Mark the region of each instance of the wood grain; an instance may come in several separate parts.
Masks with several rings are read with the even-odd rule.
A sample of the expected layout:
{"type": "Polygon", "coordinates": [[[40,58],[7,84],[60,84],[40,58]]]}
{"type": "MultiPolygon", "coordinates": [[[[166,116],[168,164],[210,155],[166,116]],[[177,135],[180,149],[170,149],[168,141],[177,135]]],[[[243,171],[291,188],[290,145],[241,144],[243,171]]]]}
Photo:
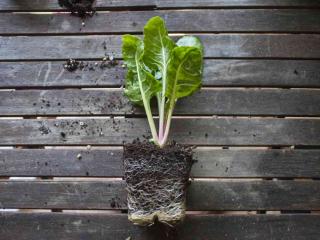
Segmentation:
{"type": "MultiPolygon", "coordinates": [[[[185,98],[178,101],[174,113],[176,115],[246,115],[309,116],[320,116],[320,90],[300,90],[258,89],[253,90],[243,89],[233,89],[222,88],[218,89],[204,89],[200,92],[195,93],[192,97],[185,98]]],[[[114,89],[110,90],[36,90],[0,91],[0,115],[5,116],[22,116],[35,115],[47,116],[54,115],[129,115],[144,114],[144,110],[139,107],[134,107],[125,96],[122,89],[114,89]]],[[[154,113],[158,113],[155,109],[154,113]]]]}
{"type": "MultiPolygon", "coordinates": [[[[302,210],[320,210],[320,184],[316,181],[288,181],[284,180],[274,181],[268,181],[254,180],[250,181],[244,180],[235,181],[229,180],[212,181],[208,180],[201,180],[192,182],[188,189],[187,200],[187,209],[196,211],[201,210],[302,210]]],[[[8,181],[2,180],[0,184],[1,195],[0,196],[0,205],[4,208],[21,208],[60,209],[127,209],[126,198],[125,183],[122,181],[30,181],[8,181]]]]}
{"type": "Polygon", "coordinates": [[[0,176],[65,176],[69,177],[74,176],[81,176],[86,177],[89,172],[91,177],[101,177],[105,176],[112,177],[122,177],[123,173],[122,164],[122,149],[112,148],[114,149],[102,150],[85,150],[81,149],[75,150],[55,149],[57,150],[49,149],[32,149],[0,150],[0,176]]]}
{"type": "Polygon", "coordinates": [[[55,240],[85,239],[100,240],[121,240],[125,239],[154,240],[170,239],[181,240],[192,240],[215,239],[233,240],[237,239],[242,240],[268,239],[281,240],[318,240],[320,225],[320,216],[311,214],[261,215],[249,215],[245,216],[241,215],[202,215],[198,216],[192,215],[188,215],[184,223],[178,226],[176,232],[160,226],[155,226],[148,228],[142,228],[134,225],[128,221],[126,214],[79,213],[0,213],[0,233],[2,238],[9,240],[13,239],[18,240],[36,240],[40,239],[55,240]]]}
{"type": "MultiPolygon", "coordinates": [[[[234,87],[243,86],[274,87],[320,87],[320,61],[316,60],[236,60],[229,59],[225,60],[206,59],[204,63],[203,86],[222,87],[220,86],[234,87]]],[[[67,71],[63,68],[64,62],[46,62],[0,62],[0,88],[34,88],[39,87],[43,88],[48,87],[72,87],[76,88],[83,87],[118,87],[122,85],[125,77],[126,69],[122,67],[122,62],[113,67],[101,69],[98,65],[92,72],[89,68],[72,72],[67,71]]],[[[96,61],[85,61],[94,66],[96,61]]]]}
{"type": "MultiPolygon", "coordinates": [[[[288,8],[293,7],[303,7],[307,8],[318,7],[320,6],[319,0],[306,0],[302,1],[298,0],[174,0],[176,1],[168,0],[96,0],[96,7],[98,10],[118,8],[135,8],[139,7],[160,8],[203,8],[214,7],[218,8],[239,7],[274,7],[272,8],[280,7],[284,7],[288,8]]],[[[35,11],[56,10],[63,10],[58,4],[56,0],[46,0],[45,2],[22,0],[17,1],[7,0],[2,0],[0,3],[0,11],[20,11],[31,10],[35,11]]]]}
{"type": "MultiPolygon", "coordinates": [[[[202,34],[197,36],[201,39],[205,49],[205,57],[210,58],[287,58],[293,59],[298,58],[316,59],[320,58],[320,35],[314,34],[218,34],[214,35],[210,34],[202,34]]],[[[52,59],[59,60],[65,60],[69,58],[75,58],[88,59],[92,58],[101,59],[106,55],[112,55],[117,58],[121,58],[121,36],[112,36],[39,36],[29,37],[31,36],[0,37],[0,60],[48,60],[52,59]]]]}
{"type": "Polygon", "coordinates": [[[221,8],[233,7],[235,8],[240,7],[244,8],[249,7],[260,7],[262,8],[267,7],[271,7],[275,8],[280,7],[287,7],[285,8],[294,7],[319,7],[320,3],[319,0],[308,0],[304,1],[294,0],[174,0],[176,1],[168,0],[157,0],[156,2],[158,8],[206,8],[210,7],[221,8]]]}
{"type": "MultiPolygon", "coordinates": [[[[221,178],[241,178],[245,177],[249,178],[260,177],[269,178],[274,177],[278,178],[287,177],[298,178],[302,177],[307,178],[320,178],[320,150],[222,150],[207,148],[197,148],[194,157],[197,161],[192,168],[191,176],[198,178],[208,177],[221,178]]],[[[78,177],[86,177],[88,173],[92,177],[123,177],[122,156],[122,148],[100,149],[85,150],[83,149],[57,149],[22,149],[0,150],[0,176],[23,176],[78,177]]]]}
{"type": "Polygon", "coordinates": [[[0,14],[0,34],[58,34],[97,33],[142,33],[145,24],[152,16],[159,16],[165,19],[168,31],[172,33],[211,32],[272,32],[276,33],[283,32],[313,33],[320,32],[320,10],[314,9],[282,9],[278,10],[272,9],[243,9],[239,10],[234,9],[230,10],[203,10],[181,11],[174,10],[158,11],[139,11],[127,12],[123,11],[117,12],[100,13],[91,18],[87,18],[84,25],[82,24],[83,20],[75,17],[67,13],[55,14],[38,14],[22,13],[18,14],[4,13],[0,14]]]}
{"type": "MultiPolygon", "coordinates": [[[[32,11],[30,10],[37,11],[51,11],[53,10],[66,11],[66,9],[60,7],[56,0],[35,1],[23,0],[18,0],[14,1],[10,0],[2,0],[0,3],[0,11],[26,11],[24,10],[32,11]]],[[[142,7],[144,8],[149,7],[153,8],[156,7],[156,0],[97,0],[95,5],[97,9],[101,9],[126,8],[136,8],[142,7]]],[[[311,2],[311,6],[313,5],[311,2]]]]}
{"type": "Polygon", "coordinates": [[[150,0],[97,0],[98,14],[84,21],[69,14],[59,7],[56,0],[36,1],[22,1],[2,0],[0,7],[0,89],[17,88],[17,91],[0,91],[0,117],[17,116],[78,116],[64,119],[0,119],[0,146],[22,146],[35,147],[60,145],[52,149],[0,149],[0,177],[67,177],[67,179],[39,180],[30,181],[2,179],[0,183],[0,208],[102,210],[110,211],[71,213],[11,213],[0,211],[0,240],[16,240],[129,239],[152,240],[168,238],[168,233],[174,240],[235,239],[315,240],[319,238],[320,218],[318,214],[246,215],[219,215],[190,212],[184,223],[173,232],[163,228],[139,228],[128,222],[126,214],[120,214],[120,210],[127,210],[125,181],[113,179],[123,177],[122,160],[122,143],[151,135],[142,110],[134,108],[123,97],[121,88],[126,70],[120,64],[109,68],[68,72],[63,69],[63,62],[69,58],[89,60],[93,64],[109,54],[121,60],[121,34],[126,33],[141,34],[145,22],[153,15],[165,17],[170,33],[193,33],[199,36],[205,47],[204,90],[190,98],[179,101],[175,114],[189,117],[175,117],[170,136],[181,143],[201,146],[195,150],[196,161],[191,176],[197,179],[191,183],[187,197],[187,208],[191,211],[320,211],[320,156],[319,151],[320,141],[320,95],[318,89],[306,89],[320,87],[320,34],[320,0],[198,0],[150,0]],[[292,146],[308,149],[217,149],[209,146],[292,146]],[[113,87],[108,89],[79,89],[83,87],[113,87]],[[90,150],[86,145],[105,145],[90,150]],[[236,87],[258,87],[254,90],[236,87]],[[275,89],[279,87],[305,89],[275,89]],[[28,13],[41,10],[42,14],[28,13]],[[229,115],[222,118],[211,115],[229,115]],[[274,89],[260,89],[259,87],[271,87],[274,89]],[[263,180],[259,178],[276,178],[272,180],[263,180]],[[76,180],[71,177],[83,177],[76,180]]]}
{"type": "MultiPolygon", "coordinates": [[[[270,118],[209,118],[185,118],[173,119],[170,139],[174,138],[178,142],[182,144],[203,145],[225,145],[244,146],[248,145],[259,146],[263,146],[267,145],[274,146],[292,145],[307,146],[320,146],[320,123],[319,119],[292,119],[270,118]]],[[[149,130],[146,119],[123,118],[105,119],[90,119],[78,117],[74,119],[59,119],[37,120],[28,119],[20,120],[0,120],[0,145],[89,145],[120,145],[125,141],[129,142],[139,137],[149,136],[149,130]]]]}

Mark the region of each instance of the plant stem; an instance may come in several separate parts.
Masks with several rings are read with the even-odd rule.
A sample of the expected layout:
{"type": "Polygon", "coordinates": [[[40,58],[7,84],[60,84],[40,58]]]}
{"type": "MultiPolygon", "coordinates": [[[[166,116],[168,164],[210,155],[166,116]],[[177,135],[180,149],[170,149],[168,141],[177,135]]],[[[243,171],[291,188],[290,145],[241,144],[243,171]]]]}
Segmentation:
{"type": "Polygon", "coordinates": [[[151,111],[150,104],[146,103],[148,104],[144,104],[145,109],[147,117],[147,118],[152,135],[153,140],[156,145],[160,145],[159,140],[157,134],[157,132],[154,121],[151,111]]]}
{"type": "Polygon", "coordinates": [[[162,139],[159,139],[159,146],[162,147],[166,144],[168,138],[171,122],[174,106],[176,101],[171,101],[170,104],[168,111],[168,115],[166,119],[167,119],[167,123],[166,123],[164,135],[162,139]]]}
{"type": "Polygon", "coordinates": [[[159,114],[159,141],[162,141],[164,134],[165,115],[165,96],[167,80],[167,63],[166,59],[167,59],[164,45],[162,41],[162,40],[161,36],[160,38],[162,49],[162,59],[166,61],[163,62],[162,69],[162,93],[160,109],[159,114]]]}
{"type": "Polygon", "coordinates": [[[143,93],[143,87],[140,72],[139,65],[139,61],[136,56],[135,58],[137,71],[137,74],[139,82],[139,86],[143,102],[143,103],[147,117],[153,140],[155,144],[159,145],[159,140],[157,134],[157,132],[152,114],[150,106],[150,100],[148,101],[143,93]]]}
{"type": "MultiPolygon", "coordinates": [[[[164,133],[162,138],[159,138],[159,146],[162,147],[166,144],[168,137],[171,123],[172,113],[173,115],[173,110],[175,106],[177,100],[178,99],[174,97],[176,96],[171,96],[170,103],[169,101],[169,106],[167,110],[168,112],[166,118],[167,122],[165,128],[164,133]]],[[[178,81],[177,76],[177,74],[174,82],[173,91],[174,94],[176,91],[177,83],[178,81]]],[[[182,64],[180,64],[177,70],[177,72],[179,72],[182,64]]]]}
{"type": "MultiPolygon", "coordinates": [[[[165,91],[166,87],[165,80],[166,82],[166,77],[167,76],[163,75],[163,79],[162,84],[163,84],[162,95],[160,103],[159,120],[159,140],[160,142],[164,135],[164,134],[165,110],[165,91]]],[[[165,71],[167,70],[165,69],[164,69],[165,71]]]]}
{"type": "Polygon", "coordinates": [[[157,99],[158,113],[160,117],[160,113],[161,109],[160,110],[161,102],[161,92],[158,92],[157,95],[157,99]]]}
{"type": "Polygon", "coordinates": [[[157,97],[158,110],[159,118],[159,142],[161,138],[163,133],[162,120],[163,113],[162,104],[162,95],[160,91],[157,95],[157,97]]]}

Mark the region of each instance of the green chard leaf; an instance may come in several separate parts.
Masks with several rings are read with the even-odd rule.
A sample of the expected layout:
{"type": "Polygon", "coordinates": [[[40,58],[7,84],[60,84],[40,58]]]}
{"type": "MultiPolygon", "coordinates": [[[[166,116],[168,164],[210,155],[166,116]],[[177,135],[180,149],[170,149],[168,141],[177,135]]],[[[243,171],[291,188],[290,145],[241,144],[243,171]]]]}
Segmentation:
{"type": "Polygon", "coordinates": [[[172,53],[172,57],[170,62],[168,66],[168,83],[166,87],[166,97],[170,100],[168,102],[175,101],[179,98],[185,97],[190,95],[201,87],[202,72],[203,64],[203,52],[202,45],[198,38],[190,36],[187,36],[180,39],[177,43],[178,47],[175,47],[172,53]]]}
{"type": "Polygon", "coordinates": [[[200,40],[199,39],[199,38],[192,36],[184,36],[178,40],[176,44],[178,45],[176,46],[185,46],[194,47],[198,48],[201,52],[203,55],[203,46],[200,40]]]}
{"type": "Polygon", "coordinates": [[[161,90],[161,83],[154,78],[144,67],[143,62],[141,61],[143,53],[143,43],[141,39],[135,36],[129,35],[124,35],[123,38],[122,52],[124,61],[128,69],[126,77],[125,95],[131,100],[134,104],[143,105],[143,99],[149,103],[150,99],[158,92],[161,90]]]}
{"type": "Polygon", "coordinates": [[[146,69],[142,59],[144,47],[141,39],[135,36],[129,35],[124,35],[122,41],[123,39],[122,52],[124,61],[128,68],[128,71],[126,77],[126,82],[125,95],[135,104],[144,106],[146,113],[148,121],[154,142],[159,142],[158,139],[157,132],[152,114],[150,106],[150,102],[151,98],[161,90],[161,83],[150,73],[146,69]]]}
{"type": "Polygon", "coordinates": [[[146,65],[152,72],[162,83],[162,92],[157,94],[159,117],[159,139],[162,139],[164,134],[165,116],[165,103],[166,101],[165,90],[167,87],[167,72],[168,66],[172,53],[172,51],[176,45],[174,41],[168,36],[168,32],[166,28],[164,20],[157,16],[150,19],[147,23],[144,28],[144,40],[145,50],[143,59],[146,65]]]}
{"type": "Polygon", "coordinates": [[[184,37],[178,42],[178,46],[173,49],[171,58],[168,67],[168,81],[165,92],[166,96],[168,100],[166,104],[166,122],[164,134],[162,139],[160,139],[160,146],[163,146],[166,142],[168,138],[173,110],[178,99],[184,97],[188,96],[199,89],[201,85],[203,62],[203,50],[201,42],[197,38],[193,37],[184,37]]]}
{"type": "Polygon", "coordinates": [[[157,16],[150,19],[147,23],[144,28],[144,47],[145,45],[144,60],[145,64],[152,70],[155,72],[161,71],[162,75],[166,73],[166,68],[168,64],[169,60],[171,56],[171,52],[176,45],[174,41],[169,37],[165,24],[162,18],[157,16]]]}
{"type": "Polygon", "coordinates": [[[161,147],[165,145],[167,141],[174,107],[178,99],[184,97],[189,96],[200,88],[202,75],[203,63],[203,46],[198,38],[191,36],[184,36],[175,43],[169,36],[164,22],[162,18],[157,16],[150,19],[144,28],[144,37],[143,41],[138,37],[130,35],[123,35],[123,41],[122,50],[124,61],[127,66],[128,70],[126,77],[126,82],[125,95],[135,104],[143,105],[145,109],[153,138],[154,143],[161,147]],[[159,116],[159,134],[157,133],[150,107],[150,101],[156,95],[158,104],[159,116]]]}

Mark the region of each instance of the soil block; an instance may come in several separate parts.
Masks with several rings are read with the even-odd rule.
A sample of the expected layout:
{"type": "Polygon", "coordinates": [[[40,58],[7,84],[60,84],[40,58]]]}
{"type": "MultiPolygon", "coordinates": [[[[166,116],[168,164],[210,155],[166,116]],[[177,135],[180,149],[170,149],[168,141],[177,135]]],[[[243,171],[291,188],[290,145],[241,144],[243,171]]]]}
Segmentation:
{"type": "Polygon", "coordinates": [[[128,205],[128,217],[134,224],[143,225],[151,225],[156,221],[168,224],[172,226],[180,221],[185,217],[186,205],[186,192],[190,171],[193,163],[192,152],[192,147],[172,143],[162,148],[148,142],[141,142],[137,141],[129,144],[125,144],[123,157],[126,185],[128,196],[127,195],[128,205]]]}

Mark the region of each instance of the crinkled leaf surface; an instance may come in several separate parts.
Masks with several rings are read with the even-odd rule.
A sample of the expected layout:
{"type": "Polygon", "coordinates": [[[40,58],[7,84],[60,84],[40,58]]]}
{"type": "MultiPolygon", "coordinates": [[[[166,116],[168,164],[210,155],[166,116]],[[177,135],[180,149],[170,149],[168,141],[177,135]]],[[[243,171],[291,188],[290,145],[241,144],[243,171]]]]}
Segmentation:
{"type": "Polygon", "coordinates": [[[138,37],[130,35],[124,35],[122,50],[124,60],[128,68],[126,79],[126,85],[125,94],[135,104],[143,105],[145,109],[154,142],[161,147],[164,146],[167,140],[173,110],[177,99],[188,96],[200,88],[202,75],[203,61],[203,47],[198,38],[190,36],[182,37],[176,44],[169,36],[163,19],[157,16],[150,19],[144,28],[144,37],[143,41],[138,37]],[[157,98],[159,113],[159,136],[155,126],[150,107],[150,99],[156,94],[157,98]]]}
{"type": "Polygon", "coordinates": [[[176,44],[178,45],[176,46],[190,46],[199,48],[202,53],[203,53],[203,46],[200,40],[199,39],[199,38],[192,36],[184,36],[182,37],[178,40],[176,44]]]}
{"type": "Polygon", "coordinates": [[[169,37],[165,24],[162,18],[157,16],[150,19],[144,28],[144,44],[145,48],[144,53],[144,61],[147,66],[155,72],[159,71],[165,74],[166,68],[168,64],[169,60],[171,56],[171,52],[176,45],[174,41],[169,37]]]}
{"type": "Polygon", "coordinates": [[[168,97],[170,101],[174,101],[179,98],[185,97],[191,94],[200,88],[201,84],[203,63],[203,50],[202,45],[198,38],[190,36],[185,36],[178,41],[177,45],[172,52],[172,56],[168,66],[168,79],[166,89],[166,97],[168,97]]]}
{"type": "Polygon", "coordinates": [[[201,84],[202,72],[202,53],[198,48],[194,47],[190,47],[180,46],[182,47],[177,47],[173,50],[173,54],[172,59],[168,67],[168,83],[166,89],[166,97],[173,101],[179,98],[185,97],[191,94],[200,88],[201,84]]]}
{"type": "Polygon", "coordinates": [[[127,65],[128,71],[126,77],[126,85],[125,94],[134,104],[143,105],[143,98],[149,104],[150,99],[159,91],[161,90],[161,83],[155,79],[152,75],[144,69],[144,65],[142,61],[143,49],[143,43],[141,39],[135,36],[129,35],[124,35],[123,38],[122,52],[125,64],[127,65]]]}

